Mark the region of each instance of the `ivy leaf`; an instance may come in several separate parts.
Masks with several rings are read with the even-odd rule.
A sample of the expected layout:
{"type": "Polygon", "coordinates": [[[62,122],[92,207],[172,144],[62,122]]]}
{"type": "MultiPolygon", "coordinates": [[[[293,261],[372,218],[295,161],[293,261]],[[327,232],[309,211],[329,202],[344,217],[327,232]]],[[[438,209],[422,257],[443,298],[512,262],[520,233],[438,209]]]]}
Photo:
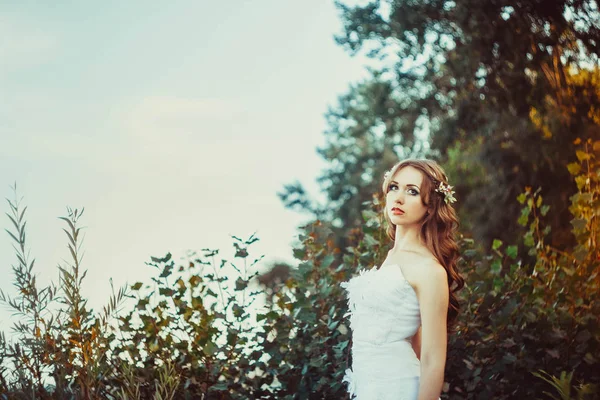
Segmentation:
{"type": "Polygon", "coordinates": [[[502,268],[501,260],[497,259],[492,262],[491,267],[490,269],[493,274],[498,275],[500,272],[502,268]]]}
{"type": "Polygon", "coordinates": [[[506,250],[506,254],[511,258],[514,259],[516,259],[517,255],[517,250],[518,250],[517,246],[511,245],[512,246],[508,246],[506,250]]]}

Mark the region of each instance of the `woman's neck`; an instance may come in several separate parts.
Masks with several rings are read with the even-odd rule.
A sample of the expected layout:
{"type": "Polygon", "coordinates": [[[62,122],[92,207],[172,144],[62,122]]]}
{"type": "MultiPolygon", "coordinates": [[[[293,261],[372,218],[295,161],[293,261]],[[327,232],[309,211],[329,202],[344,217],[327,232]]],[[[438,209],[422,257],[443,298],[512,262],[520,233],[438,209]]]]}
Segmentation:
{"type": "Polygon", "coordinates": [[[394,245],[392,251],[417,251],[425,246],[424,245],[419,230],[417,226],[411,226],[407,227],[405,226],[397,225],[396,228],[394,245]]]}

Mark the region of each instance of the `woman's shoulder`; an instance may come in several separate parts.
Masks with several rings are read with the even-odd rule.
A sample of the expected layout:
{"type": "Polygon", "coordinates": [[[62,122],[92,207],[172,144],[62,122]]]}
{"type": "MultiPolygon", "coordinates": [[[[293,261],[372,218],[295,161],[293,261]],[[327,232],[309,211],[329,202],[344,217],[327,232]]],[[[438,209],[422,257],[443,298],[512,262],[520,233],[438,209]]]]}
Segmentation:
{"type": "Polygon", "coordinates": [[[398,253],[394,255],[388,255],[388,261],[384,264],[394,264],[401,265],[403,273],[408,281],[417,289],[423,284],[427,284],[432,282],[432,278],[437,281],[443,279],[446,283],[447,279],[446,270],[429,250],[426,249],[422,251],[415,251],[403,252],[403,254],[398,253]]]}

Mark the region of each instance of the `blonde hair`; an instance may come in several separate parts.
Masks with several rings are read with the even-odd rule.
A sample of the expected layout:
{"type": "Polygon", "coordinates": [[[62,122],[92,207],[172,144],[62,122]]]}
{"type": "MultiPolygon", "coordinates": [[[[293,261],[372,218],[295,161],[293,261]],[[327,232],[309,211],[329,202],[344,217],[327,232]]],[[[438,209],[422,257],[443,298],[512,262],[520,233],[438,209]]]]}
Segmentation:
{"type": "MultiPolygon", "coordinates": [[[[444,195],[435,191],[441,182],[448,184],[448,179],[442,168],[434,160],[420,159],[406,159],[394,165],[386,176],[382,185],[383,195],[387,195],[391,179],[397,171],[405,167],[410,166],[422,172],[423,180],[420,190],[422,204],[428,208],[428,212],[422,220],[420,232],[426,246],[430,250],[447,272],[449,292],[449,301],[447,323],[450,331],[458,315],[459,303],[455,293],[464,287],[464,280],[458,272],[457,263],[459,256],[458,246],[455,237],[459,224],[456,213],[452,205],[444,201],[444,195]]],[[[391,221],[386,208],[384,208],[384,217],[387,223],[386,230],[387,235],[393,242],[395,238],[395,226],[391,221]]]]}

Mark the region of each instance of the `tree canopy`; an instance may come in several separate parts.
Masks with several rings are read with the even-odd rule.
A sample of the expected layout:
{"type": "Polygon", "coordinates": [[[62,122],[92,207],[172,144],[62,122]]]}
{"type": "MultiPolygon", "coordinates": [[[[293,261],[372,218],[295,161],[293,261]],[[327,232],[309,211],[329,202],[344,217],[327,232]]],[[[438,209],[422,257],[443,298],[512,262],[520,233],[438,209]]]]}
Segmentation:
{"type": "MultiPolygon", "coordinates": [[[[574,160],[576,138],[591,138],[599,135],[600,103],[598,60],[600,15],[595,1],[553,0],[526,1],[502,0],[484,2],[473,0],[399,0],[394,1],[373,1],[360,5],[337,2],[345,30],[336,37],[337,42],[352,54],[363,51],[378,62],[370,79],[352,86],[327,113],[327,144],[317,152],[332,165],[318,179],[330,203],[319,207],[318,217],[324,217],[340,230],[340,237],[361,223],[359,205],[377,191],[383,171],[399,159],[410,156],[425,156],[438,159],[447,169],[459,196],[458,209],[464,229],[488,245],[495,237],[508,241],[522,229],[516,222],[520,209],[515,199],[525,186],[542,187],[549,205],[556,210],[551,224],[558,247],[571,243],[567,194],[576,190],[564,165],[574,160]]],[[[300,185],[286,187],[280,197],[291,207],[289,199],[295,195],[303,199],[302,209],[311,211],[310,201],[300,185]]]]}

